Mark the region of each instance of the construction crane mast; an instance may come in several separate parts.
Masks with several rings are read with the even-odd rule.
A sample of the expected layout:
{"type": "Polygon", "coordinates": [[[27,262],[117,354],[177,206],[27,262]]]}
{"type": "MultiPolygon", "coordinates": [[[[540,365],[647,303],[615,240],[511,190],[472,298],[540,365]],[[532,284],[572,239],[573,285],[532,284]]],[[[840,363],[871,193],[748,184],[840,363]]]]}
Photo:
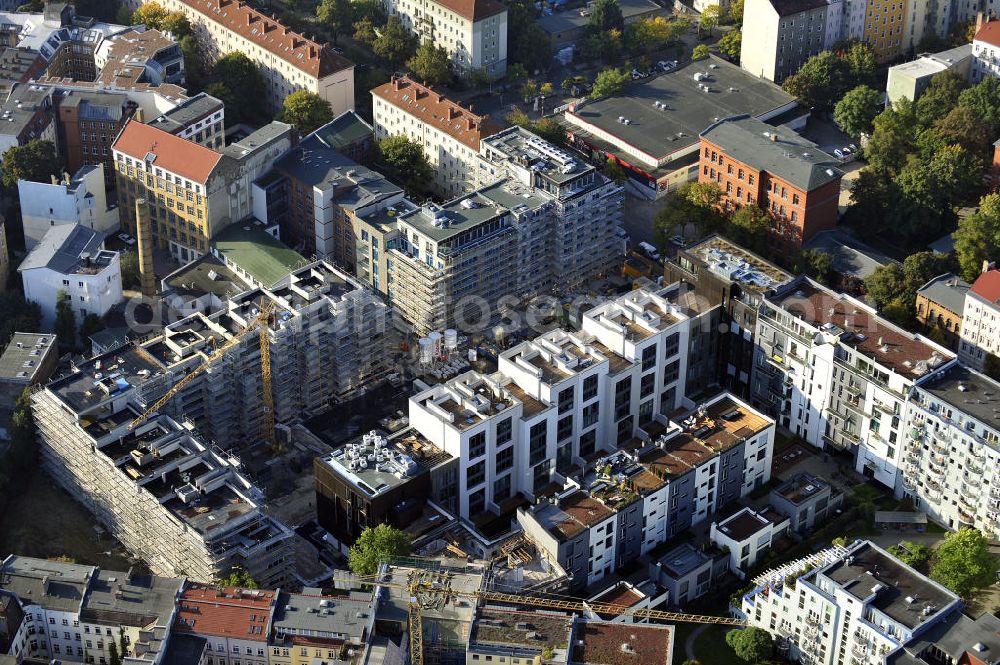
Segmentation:
{"type": "Polygon", "coordinates": [[[691,614],[592,602],[570,597],[547,598],[488,590],[465,591],[453,588],[450,582],[451,573],[435,571],[421,571],[428,574],[411,574],[406,584],[384,581],[383,575],[366,577],[361,579],[377,586],[404,591],[408,598],[407,614],[411,661],[412,665],[424,665],[424,647],[422,609],[451,598],[459,597],[521,607],[531,607],[564,610],[581,614],[585,612],[631,617],[636,619],[675,623],[690,623],[724,625],[738,627],[747,625],[745,621],[733,617],[691,614]]]}
{"type": "MultiPolygon", "coordinates": [[[[274,448],[276,439],[275,434],[273,396],[271,390],[271,375],[268,330],[273,308],[272,303],[264,303],[256,316],[221,345],[217,345],[213,336],[212,340],[214,351],[200,364],[189,372],[143,412],[129,423],[128,430],[134,429],[163,407],[176,395],[228,352],[242,341],[244,337],[255,330],[259,330],[259,336],[261,353],[262,399],[264,411],[260,436],[274,448]]],[[[139,344],[134,347],[139,354],[155,362],[157,361],[139,344]]]]}

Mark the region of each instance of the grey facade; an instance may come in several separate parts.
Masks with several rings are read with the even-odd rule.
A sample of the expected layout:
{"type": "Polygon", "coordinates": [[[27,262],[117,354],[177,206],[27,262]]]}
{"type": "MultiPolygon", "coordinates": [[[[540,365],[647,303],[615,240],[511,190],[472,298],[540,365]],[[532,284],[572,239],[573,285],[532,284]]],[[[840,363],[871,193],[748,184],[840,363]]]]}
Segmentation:
{"type": "Polygon", "coordinates": [[[842,495],[834,493],[829,483],[808,473],[800,473],[783,483],[772,491],[769,496],[769,504],[780,514],[789,518],[789,530],[802,534],[812,530],[819,524],[823,523],[841,503],[842,495]]]}

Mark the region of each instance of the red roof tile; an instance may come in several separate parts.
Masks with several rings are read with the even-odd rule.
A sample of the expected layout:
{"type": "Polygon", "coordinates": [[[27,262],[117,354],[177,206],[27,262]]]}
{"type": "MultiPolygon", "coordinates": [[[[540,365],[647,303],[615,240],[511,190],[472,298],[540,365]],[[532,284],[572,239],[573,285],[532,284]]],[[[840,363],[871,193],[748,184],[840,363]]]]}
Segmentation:
{"type": "Polygon", "coordinates": [[[134,120],[128,122],[116,141],[113,148],[135,159],[144,161],[147,154],[155,154],[154,165],[198,183],[205,183],[221,158],[220,154],[208,148],[178,137],[157,128],[134,120]]]}
{"type": "Polygon", "coordinates": [[[418,118],[423,122],[445,133],[478,152],[481,140],[498,132],[500,128],[487,121],[489,116],[479,116],[431,89],[414,81],[407,76],[402,76],[372,90],[372,95],[382,99],[418,118]]]}
{"type": "Polygon", "coordinates": [[[507,10],[504,5],[496,0],[435,0],[436,3],[452,11],[469,20],[476,21],[498,14],[507,10]]]}
{"type": "Polygon", "coordinates": [[[305,73],[320,79],[334,73],[355,66],[350,60],[334,52],[325,45],[310,39],[251,7],[240,0],[181,0],[186,5],[213,21],[237,33],[288,62],[305,73]]]}
{"type": "MultiPolygon", "coordinates": [[[[981,274],[972,285],[970,290],[991,303],[1000,304],[1000,269],[993,268],[981,274]]],[[[999,26],[1000,21],[995,21],[999,26]]]]}
{"type": "Polygon", "coordinates": [[[974,40],[984,42],[996,46],[1000,46],[1000,20],[991,20],[982,24],[975,34],[974,40]]]}
{"type": "Polygon", "coordinates": [[[271,615],[277,592],[272,590],[253,590],[230,587],[223,588],[191,583],[184,591],[179,602],[174,625],[174,631],[204,635],[225,636],[257,641],[266,641],[269,633],[271,615]]]}

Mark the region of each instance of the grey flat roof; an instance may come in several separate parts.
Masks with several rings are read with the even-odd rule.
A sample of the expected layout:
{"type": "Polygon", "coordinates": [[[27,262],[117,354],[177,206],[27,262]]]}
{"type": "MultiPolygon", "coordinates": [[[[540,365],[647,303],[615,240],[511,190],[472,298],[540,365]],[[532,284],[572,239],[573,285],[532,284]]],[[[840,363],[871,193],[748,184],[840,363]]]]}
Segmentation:
{"type": "Polygon", "coordinates": [[[983,374],[956,363],[950,367],[920,383],[919,388],[964,412],[974,417],[987,426],[1000,430],[1000,384],[983,374]]]}
{"type": "Polygon", "coordinates": [[[926,297],[931,301],[948,310],[959,315],[963,314],[966,294],[970,288],[970,284],[950,272],[933,278],[920,288],[917,293],[926,297]]]}
{"type": "Polygon", "coordinates": [[[954,662],[960,662],[963,654],[967,652],[979,661],[988,662],[996,662],[1000,657],[1000,619],[988,611],[975,620],[960,612],[955,612],[945,620],[929,628],[912,641],[903,649],[887,659],[887,665],[908,665],[915,662],[924,665],[928,662],[917,656],[932,646],[942,651],[954,662]]]}
{"type": "Polygon", "coordinates": [[[206,294],[211,293],[223,298],[237,295],[251,288],[244,280],[216,257],[210,254],[206,254],[196,260],[181,267],[163,279],[163,284],[177,294],[197,297],[206,294]]]}
{"type": "Polygon", "coordinates": [[[487,222],[507,214],[507,209],[498,209],[492,201],[478,192],[474,192],[441,204],[425,204],[413,212],[400,217],[400,221],[414,227],[419,232],[438,242],[444,241],[487,222]],[[438,226],[434,224],[435,214],[439,214],[447,220],[446,225],[438,226]],[[466,200],[471,204],[463,204],[466,200]]]}
{"type": "Polygon", "coordinates": [[[162,130],[174,133],[223,108],[223,104],[220,100],[202,92],[182,102],[149,123],[162,130]]]}
{"type": "Polygon", "coordinates": [[[749,508],[744,509],[718,523],[717,527],[720,532],[729,537],[737,541],[743,541],[751,537],[762,530],[770,524],[770,520],[757,514],[749,508]]]}
{"type": "Polygon", "coordinates": [[[336,150],[365,139],[374,137],[374,129],[354,111],[350,110],[341,114],[325,125],[316,130],[314,134],[329,146],[336,150]]]}
{"type": "Polygon", "coordinates": [[[673,153],[698,142],[698,135],[712,124],[714,120],[741,114],[769,117],[796,100],[772,82],[754,76],[732,64],[713,56],[706,60],[682,65],[672,72],[630,84],[621,95],[582,103],[572,112],[567,111],[567,121],[572,123],[573,115],[626,143],[660,160],[673,153]],[[710,93],[703,92],[693,77],[698,72],[711,74],[710,93]],[[652,105],[655,100],[667,104],[666,111],[652,105]],[[618,121],[619,115],[628,118],[632,124],[624,125],[618,121]]]}
{"type": "Polygon", "coordinates": [[[81,269],[85,270],[83,256],[88,253],[93,260],[99,259],[104,238],[102,234],[79,224],[64,224],[51,227],[19,266],[18,271],[44,267],[65,274],[71,274],[81,269]]]}
{"type": "Polygon", "coordinates": [[[824,251],[831,256],[833,268],[838,273],[850,275],[859,279],[864,279],[872,274],[880,267],[898,262],[884,254],[872,248],[853,237],[841,229],[834,229],[819,232],[806,244],[805,248],[824,251]]]}
{"type": "Polygon", "coordinates": [[[682,543],[664,554],[657,562],[674,578],[680,578],[690,573],[703,565],[710,560],[709,556],[690,543],[682,543]]]}
{"type": "Polygon", "coordinates": [[[696,257],[705,263],[707,269],[715,274],[740,284],[743,289],[760,293],[774,288],[791,280],[792,275],[750,251],[720,235],[712,235],[686,248],[682,252],[696,257]]]}
{"type": "Polygon", "coordinates": [[[134,575],[130,577],[124,572],[99,570],[95,578],[93,578],[81,613],[86,616],[113,616],[115,621],[126,625],[147,626],[146,618],[157,618],[162,625],[166,623],[174,609],[175,599],[181,588],[182,580],[178,578],[170,578],[151,575],[134,575]]]}
{"type": "Polygon", "coordinates": [[[17,332],[13,336],[10,342],[0,358],[0,378],[20,381],[27,383],[32,381],[46,356],[53,351],[56,339],[55,335],[17,332]],[[23,372],[27,372],[26,378],[18,375],[23,372]],[[25,368],[24,364],[30,361],[32,365],[25,368]]]}
{"type": "Polygon", "coordinates": [[[360,640],[369,621],[370,615],[373,610],[373,597],[371,593],[353,592],[346,596],[341,595],[333,596],[323,595],[320,589],[306,587],[301,593],[281,593],[276,604],[272,625],[274,630],[292,634],[330,639],[341,633],[360,640]]]}
{"type": "Polygon", "coordinates": [[[96,571],[96,567],[41,559],[11,555],[0,564],[0,587],[15,594],[24,601],[38,604],[52,611],[79,612],[91,577],[96,571]]]}
{"type": "Polygon", "coordinates": [[[786,127],[776,128],[752,117],[745,115],[721,120],[702,132],[701,136],[718,145],[732,158],[775,175],[807,192],[840,178],[843,174],[839,167],[839,161],[821,150],[817,145],[786,127]]]}
{"type": "MultiPolygon", "coordinates": [[[[580,11],[584,8],[575,8],[565,11],[555,12],[551,15],[539,18],[537,22],[547,33],[552,34],[584,27],[588,24],[590,16],[581,16],[580,11]]],[[[624,19],[628,20],[633,17],[646,14],[667,13],[664,9],[651,0],[617,0],[624,19]]]]}
{"type": "Polygon", "coordinates": [[[846,592],[863,601],[873,596],[870,605],[911,630],[932,618],[935,614],[923,615],[924,609],[929,605],[939,611],[958,600],[957,596],[899,561],[870,542],[866,542],[851,549],[846,557],[824,568],[820,572],[836,583],[846,592]],[[907,597],[917,599],[913,603],[906,601],[907,597]]]}

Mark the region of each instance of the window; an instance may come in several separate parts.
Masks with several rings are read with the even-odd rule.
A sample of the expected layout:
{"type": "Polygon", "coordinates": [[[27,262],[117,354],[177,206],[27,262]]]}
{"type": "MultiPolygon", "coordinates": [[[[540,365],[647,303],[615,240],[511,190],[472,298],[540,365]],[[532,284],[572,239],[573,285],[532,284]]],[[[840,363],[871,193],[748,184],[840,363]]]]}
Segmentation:
{"type": "Polygon", "coordinates": [[[468,467],[466,474],[466,487],[469,488],[481,484],[485,479],[485,461],[482,460],[468,467]]]}
{"type": "Polygon", "coordinates": [[[544,420],[533,425],[529,431],[529,464],[533,466],[545,459],[547,435],[546,437],[547,422],[544,420]]]}
{"type": "Polygon", "coordinates": [[[469,453],[470,459],[474,459],[485,454],[486,450],[486,432],[479,432],[472,436],[469,441],[469,453]]]}
{"type": "Polygon", "coordinates": [[[656,349],[655,345],[651,345],[642,350],[642,371],[644,372],[653,368],[656,363],[656,349]]]}
{"type": "Polygon", "coordinates": [[[499,446],[511,440],[512,434],[512,422],[510,418],[501,421],[497,424],[496,437],[496,445],[499,446]]]}
{"type": "Polygon", "coordinates": [[[569,387],[559,392],[558,399],[558,413],[561,414],[565,413],[573,408],[574,402],[574,387],[569,387]]]}
{"type": "Polygon", "coordinates": [[[583,385],[583,401],[587,401],[595,397],[597,393],[598,383],[598,378],[595,374],[586,378],[583,385]]]}

